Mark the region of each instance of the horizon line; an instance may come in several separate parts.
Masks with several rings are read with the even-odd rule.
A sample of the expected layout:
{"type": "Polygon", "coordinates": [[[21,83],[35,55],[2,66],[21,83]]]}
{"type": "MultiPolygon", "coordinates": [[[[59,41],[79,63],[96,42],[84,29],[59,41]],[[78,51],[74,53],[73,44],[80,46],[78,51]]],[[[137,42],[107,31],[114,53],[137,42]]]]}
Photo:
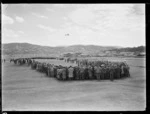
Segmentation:
{"type": "MultiPolygon", "coordinates": [[[[86,46],[92,45],[95,46],[110,47],[117,47],[130,48],[129,46],[125,46],[111,45],[102,45],[88,44],[80,44],[66,45],[52,46],[44,45],[36,44],[25,42],[13,42],[9,43],[0,43],[3,44],[12,44],[16,43],[21,44],[26,44],[24,43],[28,44],[41,46],[52,47],[67,47],[79,45],[86,46]]],[[[132,46],[132,49],[134,47],[138,47],[142,46],[147,47],[144,45],[141,45],[137,46],[132,46]]]]}

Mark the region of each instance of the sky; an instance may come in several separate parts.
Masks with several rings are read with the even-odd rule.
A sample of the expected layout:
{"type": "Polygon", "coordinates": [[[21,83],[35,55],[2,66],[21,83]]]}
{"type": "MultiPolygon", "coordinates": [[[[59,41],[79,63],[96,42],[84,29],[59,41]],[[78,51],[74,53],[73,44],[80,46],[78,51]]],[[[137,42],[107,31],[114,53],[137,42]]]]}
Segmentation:
{"type": "Polygon", "coordinates": [[[12,43],[16,42],[21,43],[25,43],[23,42],[34,44],[46,46],[61,46],[80,45],[78,44],[85,45],[90,45],[113,46],[117,46],[130,47],[141,46],[141,45],[145,46],[145,4],[2,4],[2,43],[12,43]]]}

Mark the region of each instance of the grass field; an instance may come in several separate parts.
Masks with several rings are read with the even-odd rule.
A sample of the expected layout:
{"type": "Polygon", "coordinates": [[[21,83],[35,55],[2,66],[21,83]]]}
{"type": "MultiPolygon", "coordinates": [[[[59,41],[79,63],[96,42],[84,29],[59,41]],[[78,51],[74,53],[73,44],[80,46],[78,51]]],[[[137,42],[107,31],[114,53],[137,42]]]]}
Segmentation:
{"type": "MultiPolygon", "coordinates": [[[[63,110],[78,110],[78,111],[82,110],[87,111],[91,110],[102,111],[108,111],[117,110],[122,111],[126,110],[128,111],[135,110],[139,111],[140,110],[145,110],[146,106],[146,83],[145,62],[145,58],[123,58],[126,60],[130,67],[131,78],[128,78],[120,80],[116,80],[112,82],[108,80],[102,81],[92,80],[94,81],[64,81],[66,82],[59,81],[53,78],[46,77],[45,74],[40,73],[36,71],[25,65],[23,66],[18,66],[8,62],[8,61],[2,65],[2,109],[3,111],[14,110],[24,110],[22,111],[28,110],[33,111],[44,110],[42,111],[50,110],[54,111],[63,110]]],[[[63,61],[53,60],[37,60],[43,62],[48,62],[54,64],[71,65],[63,61]]],[[[106,58],[112,60],[124,60],[121,58],[106,58]]],[[[89,58],[92,59],[102,59],[100,58],[89,58]]]]}

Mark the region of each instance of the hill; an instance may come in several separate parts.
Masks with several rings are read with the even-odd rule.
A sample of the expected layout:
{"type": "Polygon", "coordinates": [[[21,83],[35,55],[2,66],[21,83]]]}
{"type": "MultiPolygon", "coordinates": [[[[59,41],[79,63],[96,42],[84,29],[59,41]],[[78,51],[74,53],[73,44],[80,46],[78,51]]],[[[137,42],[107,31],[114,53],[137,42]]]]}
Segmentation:
{"type": "Polygon", "coordinates": [[[130,47],[117,49],[111,49],[111,51],[124,52],[145,52],[145,47],[143,46],[139,46],[137,47],[131,47],[133,48],[130,47]]]}
{"type": "Polygon", "coordinates": [[[113,49],[107,51],[107,52],[112,54],[116,56],[129,56],[140,57],[138,56],[142,57],[146,55],[145,53],[146,49],[144,46],[140,46],[136,47],[129,47],[125,48],[113,49]]]}
{"type": "Polygon", "coordinates": [[[58,56],[62,55],[69,54],[77,56],[81,55],[96,56],[116,56],[121,55],[119,54],[123,52],[127,53],[131,52],[130,54],[131,56],[131,53],[136,54],[133,52],[143,52],[145,51],[145,47],[143,46],[131,48],[123,48],[115,46],[106,46],[88,45],[81,45],[63,46],[53,47],[47,46],[43,46],[37,45],[26,43],[10,43],[6,44],[2,44],[2,53],[3,55],[14,56],[58,56]]]}
{"type": "Polygon", "coordinates": [[[2,44],[2,53],[5,55],[11,55],[24,54],[22,55],[29,54],[40,54],[38,55],[49,54],[60,55],[66,53],[77,53],[77,52],[89,54],[94,53],[98,53],[105,50],[112,49],[116,48],[117,47],[107,46],[107,47],[91,45],[79,45],[67,46],[55,47],[43,46],[37,45],[26,43],[9,43],[7,44],[2,44]]]}

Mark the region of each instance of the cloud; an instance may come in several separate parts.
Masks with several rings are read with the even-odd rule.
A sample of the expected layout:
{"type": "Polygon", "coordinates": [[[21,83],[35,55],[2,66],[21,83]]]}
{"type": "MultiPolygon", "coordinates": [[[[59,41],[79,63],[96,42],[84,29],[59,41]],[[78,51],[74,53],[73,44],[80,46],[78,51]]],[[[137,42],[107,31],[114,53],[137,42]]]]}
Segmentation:
{"type": "Polygon", "coordinates": [[[16,32],[10,29],[3,28],[2,31],[2,36],[5,37],[14,37],[15,38],[19,36],[16,32]]]}
{"type": "Polygon", "coordinates": [[[53,28],[51,28],[51,27],[40,24],[38,25],[37,26],[42,29],[47,30],[50,32],[53,32],[57,30],[53,28]]]}
{"type": "Polygon", "coordinates": [[[58,31],[65,34],[67,33],[70,34],[70,37],[75,37],[81,39],[85,38],[86,37],[90,37],[90,35],[92,39],[92,36],[96,33],[91,29],[86,27],[80,26],[78,26],[72,23],[68,22],[66,23],[65,23],[63,27],[61,27],[63,28],[58,31]]]}
{"type": "Polygon", "coordinates": [[[22,17],[16,16],[16,21],[18,21],[20,23],[24,22],[24,19],[22,17]]]}
{"type": "Polygon", "coordinates": [[[25,33],[22,31],[18,31],[18,33],[23,34],[25,33]]]}
{"type": "Polygon", "coordinates": [[[48,19],[48,17],[42,15],[39,17],[43,18],[48,19]]]}
{"type": "Polygon", "coordinates": [[[64,25],[60,26],[64,29],[64,28],[68,28],[69,26],[69,28],[75,25],[71,22],[68,21],[62,24],[64,25]]]}
{"type": "Polygon", "coordinates": [[[2,23],[3,25],[8,24],[13,24],[14,22],[14,20],[10,17],[3,14],[2,15],[2,23]]]}
{"type": "Polygon", "coordinates": [[[144,5],[130,4],[95,4],[85,5],[79,4],[81,5],[77,5],[77,9],[70,14],[69,17],[72,21],[73,22],[79,25],[88,27],[94,29],[102,31],[104,30],[113,29],[117,30],[124,29],[133,30],[143,28],[143,26],[145,23],[144,18],[145,18],[143,14],[144,10],[143,10],[145,6],[144,5]]]}
{"type": "Polygon", "coordinates": [[[80,25],[85,25],[90,24],[94,21],[95,17],[95,14],[91,11],[87,9],[83,8],[80,8],[72,12],[69,16],[70,19],[74,22],[80,25]]]}
{"type": "Polygon", "coordinates": [[[86,45],[84,44],[96,44],[96,46],[99,42],[98,41],[100,40],[97,40],[98,38],[104,40],[102,39],[106,39],[102,36],[104,35],[98,35],[100,34],[96,32],[89,28],[84,27],[75,25],[76,24],[68,24],[67,27],[63,26],[65,27],[61,29],[56,33],[58,34],[54,34],[52,35],[51,33],[49,37],[53,37],[55,39],[51,42],[56,42],[55,44],[51,44],[53,45],[57,44],[57,45],[61,44],[59,45],[69,45],[82,44],[86,45]],[[69,34],[69,36],[65,36],[65,34],[69,34]]]}
{"type": "Polygon", "coordinates": [[[36,13],[32,13],[32,15],[36,15],[34,16],[41,18],[48,19],[48,17],[46,16],[41,15],[36,13]]]}
{"type": "Polygon", "coordinates": [[[54,10],[49,8],[46,8],[47,11],[54,12],[54,10]]]}
{"type": "Polygon", "coordinates": [[[67,17],[62,17],[62,19],[66,22],[70,21],[70,18],[66,16],[67,17]]]}
{"type": "Polygon", "coordinates": [[[63,17],[63,18],[66,22],[68,19],[67,17],[63,17]]]}
{"type": "Polygon", "coordinates": [[[109,13],[109,18],[106,19],[108,19],[107,22],[107,27],[115,29],[124,29],[133,30],[137,28],[137,27],[140,28],[142,27],[143,28],[142,26],[145,25],[144,18],[145,18],[143,14],[143,17],[142,15],[140,16],[133,14],[133,7],[135,7],[135,5],[122,5],[122,8],[120,4],[120,8],[118,5],[118,9],[115,10],[109,13]]]}
{"type": "MultiPolygon", "coordinates": [[[[135,44],[142,44],[144,41],[145,35],[144,37],[145,31],[144,27],[145,23],[145,15],[143,14],[144,10],[144,5],[131,4],[84,4],[86,5],[78,4],[62,4],[64,5],[57,4],[53,6],[53,5],[28,5],[23,8],[19,6],[17,8],[19,12],[17,13],[29,13],[25,15],[29,18],[29,20],[33,18],[38,19],[42,19],[37,21],[40,21],[44,23],[38,23],[34,25],[36,23],[29,22],[27,26],[19,27],[21,26],[16,26],[13,20],[10,15],[6,16],[10,19],[5,20],[7,24],[13,24],[5,27],[9,27],[8,28],[5,33],[5,36],[10,36],[5,38],[9,41],[17,41],[19,38],[19,41],[26,41],[39,43],[40,42],[43,46],[44,44],[51,45],[65,45],[80,44],[115,45],[120,45],[133,46],[135,42],[135,44]],[[33,29],[32,32],[28,30],[30,25],[30,29],[33,29]],[[54,15],[50,18],[49,18],[50,14],[54,15]],[[64,35],[69,33],[69,36],[64,35]],[[46,19],[48,16],[49,20],[46,19]],[[42,41],[43,37],[45,39],[42,41]],[[23,37],[26,36],[26,38],[23,37]]],[[[16,15],[16,6],[11,6],[13,7],[8,8],[7,14],[16,15]]],[[[17,15],[20,16],[22,15],[17,15]]],[[[16,21],[15,17],[14,18],[16,21]]]]}

